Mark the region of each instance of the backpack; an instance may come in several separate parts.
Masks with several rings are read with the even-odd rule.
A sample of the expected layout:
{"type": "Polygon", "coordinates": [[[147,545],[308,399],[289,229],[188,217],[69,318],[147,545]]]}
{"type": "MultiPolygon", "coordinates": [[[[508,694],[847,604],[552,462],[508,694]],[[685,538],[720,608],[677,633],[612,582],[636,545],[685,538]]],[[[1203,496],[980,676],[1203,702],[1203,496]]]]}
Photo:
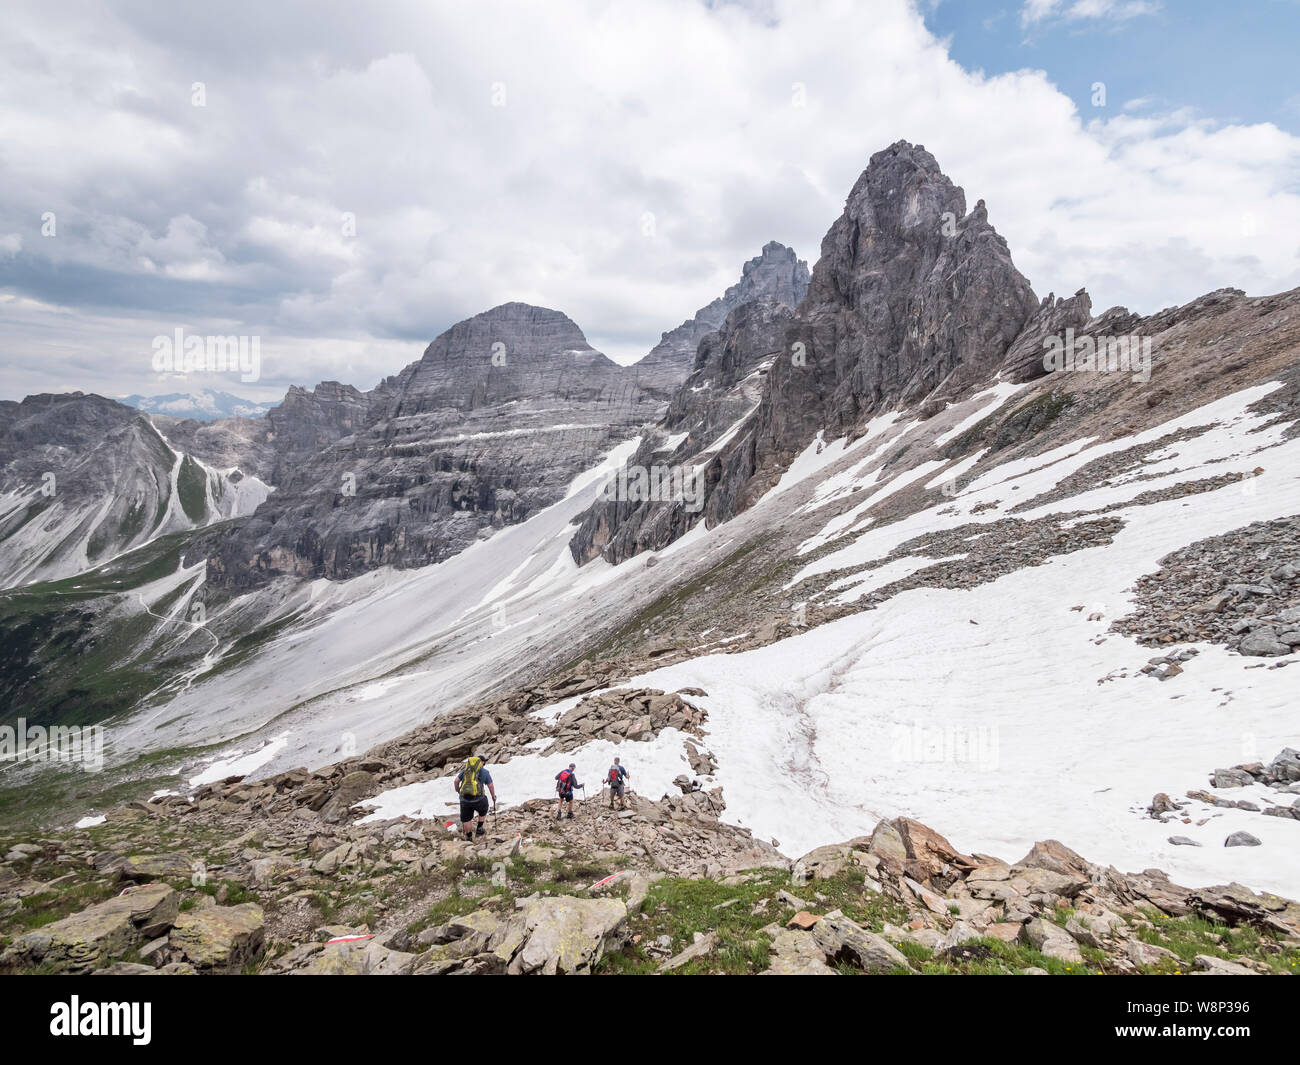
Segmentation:
{"type": "Polygon", "coordinates": [[[566,769],[557,774],[557,781],[556,790],[559,795],[571,790],[570,783],[574,776],[566,769]]]}
{"type": "Polygon", "coordinates": [[[620,782],[621,776],[619,769],[621,767],[611,767],[609,771],[608,778],[611,785],[616,785],[620,782]]]}
{"type": "Polygon", "coordinates": [[[479,775],[483,767],[483,760],[476,756],[471,756],[467,761],[463,770],[459,792],[460,796],[467,798],[477,798],[483,794],[482,784],[479,775]]]}

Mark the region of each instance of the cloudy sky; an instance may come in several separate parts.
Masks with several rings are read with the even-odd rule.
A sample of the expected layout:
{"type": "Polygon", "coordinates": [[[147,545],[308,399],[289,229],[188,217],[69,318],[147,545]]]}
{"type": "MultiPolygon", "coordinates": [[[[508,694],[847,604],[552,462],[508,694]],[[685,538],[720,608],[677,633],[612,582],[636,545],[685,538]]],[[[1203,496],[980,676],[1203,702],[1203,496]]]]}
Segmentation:
{"type": "Polygon", "coordinates": [[[510,299],[563,309],[602,351],[629,362],[735,280],[741,263],[775,238],[811,261],[869,155],[899,138],[926,145],[973,204],[980,197],[1039,296],[1088,288],[1098,309],[1119,303],[1146,313],[1228,284],[1258,295],[1300,285],[1300,90],[1293,67],[1300,13],[1296,0],[1005,0],[755,0],[751,2],[552,0],[542,3],[441,0],[345,5],[260,0],[215,5],[7,3],[0,48],[0,398],[73,388],[113,395],[213,388],[274,400],[290,385],[335,378],[367,389],[418,356],[428,340],[457,320],[510,299]],[[261,337],[262,380],[157,377],[151,366],[153,338],[176,330],[261,337]]]}

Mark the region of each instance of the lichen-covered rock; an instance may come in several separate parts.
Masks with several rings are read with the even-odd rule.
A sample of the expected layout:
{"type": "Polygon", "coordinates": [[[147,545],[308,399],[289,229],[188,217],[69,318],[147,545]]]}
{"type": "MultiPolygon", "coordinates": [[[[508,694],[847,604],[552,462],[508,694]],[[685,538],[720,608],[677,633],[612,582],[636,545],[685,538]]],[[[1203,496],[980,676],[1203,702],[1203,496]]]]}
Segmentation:
{"type": "Polygon", "coordinates": [[[513,974],[589,974],[607,950],[622,944],[626,934],[627,909],[621,899],[601,898],[589,900],[560,896],[540,898],[529,902],[492,936],[491,948],[513,974]]]}
{"type": "Polygon", "coordinates": [[[204,972],[238,973],[261,953],[264,939],[264,916],[262,908],[254,903],[244,903],[236,906],[212,906],[202,907],[180,914],[172,928],[169,940],[170,947],[185,961],[204,972]]]}
{"type": "Polygon", "coordinates": [[[411,973],[418,955],[389,949],[373,940],[329,943],[313,953],[306,962],[291,971],[292,975],[407,975],[411,973]]]}
{"type": "Polygon", "coordinates": [[[137,881],[146,881],[169,878],[190,878],[197,867],[190,857],[182,854],[169,854],[137,855],[127,855],[117,871],[122,879],[137,881]]]}
{"type": "Polygon", "coordinates": [[[813,926],[811,934],[828,961],[832,960],[846,962],[868,973],[886,973],[897,969],[908,970],[912,968],[907,958],[880,935],[867,931],[846,917],[825,916],[813,926]]]}
{"type": "Polygon", "coordinates": [[[10,950],[11,960],[28,965],[42,965],[53,971],[80,974],[104,967],[137,944],[165,933],[177,918],[180,897],[174,889],[163,883],[131,888],[120,895],[19,937],[10,950]]]}

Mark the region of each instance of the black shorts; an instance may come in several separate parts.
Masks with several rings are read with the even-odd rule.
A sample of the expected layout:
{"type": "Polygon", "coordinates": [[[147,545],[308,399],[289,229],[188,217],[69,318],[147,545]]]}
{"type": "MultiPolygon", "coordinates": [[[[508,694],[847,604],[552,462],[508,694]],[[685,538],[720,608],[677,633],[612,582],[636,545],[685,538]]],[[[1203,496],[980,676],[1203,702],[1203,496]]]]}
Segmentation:
{"type": "Polygon", "coordinates": [[[462,822],[469,822],[476,816],[485,817],[489,810],[489,800],[485,793],[475,798],[460,797],[460,813],[462,822]]]}
{"type": "Polygon", "coordinates": [[[574,797],[574,793],[572,790],[559,793],[559,800],[561,803],[566,802],[572,802],[574,797]]]}

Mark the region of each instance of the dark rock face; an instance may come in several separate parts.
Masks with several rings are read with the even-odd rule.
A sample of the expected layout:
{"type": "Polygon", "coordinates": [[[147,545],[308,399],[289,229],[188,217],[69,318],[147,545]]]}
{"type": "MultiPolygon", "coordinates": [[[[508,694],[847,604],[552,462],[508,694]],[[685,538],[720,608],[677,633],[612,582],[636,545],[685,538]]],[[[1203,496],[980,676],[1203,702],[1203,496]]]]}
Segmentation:
{"type": "Polygon", "coordinates": [[[292,392],[272,414],[281,476],[276,491],[255,514],[209,548],[209,579],[215,584],[244,589],[277,575],[344,578],[383,564],[410,566],[436,563],[468,547],[486,529],[516,522],[561,498],[572,478],[661,412],[662,403],[637,385],[632,374],[590,347],[578,326],[558,311],[511,302],[457,324],[430,343],[422,358],[369,393],[334,384],[292,392]]]}
{"type": "MultiPolygon", "coordinates": [[[[733,485],[718,490],[716,482],[723,470],[717,451],[709,445],[755,410],[762,397],[766,378],[794,315],[790,306],[773,297],[763,297],[744,304],[731,312],[718,332],[707,335],[699,346],[694,370],[675,395],[658,431],[647,434],[627,467],[646,469],[653,467],[695,471],[698,492],[712,486],[709,504],[716,507],[732,497],[733,485]]],[[[700,516],[697,504],[685,492],[681,500],[614,498],[597,502],[586,514],[569,547],[579,564],[602,554],[612,560],[663,547],[688,530],[700,516]]]]}
{"type": "MultiPolygon", "coordinates": [[[[778,340],[763,330],[755,341],[766,352],[776,351],[754,412],[710,461],[705,476],[707,499],[702,511],[669,521],[648,519],[649,504],[588,515],[571,548],[581,562],[600,552],[613,563],[678,536],[702,516],[712,525],[752,505],[822,428],[828,439],[857,431],[867,418],[896,404],[917,404],[928,398],[958,394],[995,373],[1038,305],[1027,280],[1014,268],[1005,240],[989,225],[983,200],[967,215],[963,191],[951,183],[925,148],[901,141],[874,156],[850,193],[844,212],[827,233],[806,297],[778,340]],[[626,535],[619,527],[626,522],[638,528],[626,535]],[[657,532],[648,537],[641,527],[651,525],[657,532]]],[[[753,365],[759,352],[731,355],[733,365],[753,365]]]]}
{"type": "Polygon", "coordinates": [[[352,386],[331,381],[323,382],[310,391],[296,386],[291,387],[282,402],[267,413],[266,421],[276,456],[270,479],[274,484],[283,483],[297,466],[340,439],[365,427],[371,406],[370,394],[361,392],[352,386]]]}
{"type": "Polygon", "coordinates": [[[666,333],[646,357],[635,364],[638,382],[643,387],[669,396],[693,370],[699,343],[710,333],[720,328],[730,312],[755,299],[772,298],[794,309],[802,302],[808,290],[809,274],[807,263],[798,259],[792,249],[774,241],[764,245],[760,255],[745,263],[740,281],[727,289],[724,295],[699,310],[693,318],[666,333]]]}
{"type": "Polygon", "coordinates": [[[0,465],[7,465],[19,456],[41,447],[78,450],[93,446],[110,430],[126,424],[139,416],[137,411],[115,401],[95,395],[74,392],[65,394],[41,394],[29,396],[20,402],[0,401],[0,465]]]}
{"type": "Polygon", "coordinates": [[[825,237],[805,308],[789,333],[788,341],[806,345],[806,374],[785,355],[774,366],[770,404],[765,403],[757,429],[761,451],[791,453],[811,440],[811,429],[826,427],[828,436],[851,431],[867,416],[894,402],[913,404],[940,390],[954,393],[994,371],[1038,304],[1029,285],[1012,264],[1006,243],[989,224],[983,200],[967,216],[963,192],[942,175],[934,158],[922,148],[900,142],[875,155],[850,194],[844,213],[825,237]]]}
{"type": "Polygon", "coordinates": [[[1003,366],[1004,375],[1017,383],[1032,380],[1045,375],[1049,372],[1044,363],[1044,342],[1047,338],[1064,336],[1068,328],[1079,334],[1083,333],[1089,322],[1091,313],[1091,300],[1082,288],[1071,298],[1056,298],[1050,293],[1030,318],[1008,351],[1003,366]]]}

